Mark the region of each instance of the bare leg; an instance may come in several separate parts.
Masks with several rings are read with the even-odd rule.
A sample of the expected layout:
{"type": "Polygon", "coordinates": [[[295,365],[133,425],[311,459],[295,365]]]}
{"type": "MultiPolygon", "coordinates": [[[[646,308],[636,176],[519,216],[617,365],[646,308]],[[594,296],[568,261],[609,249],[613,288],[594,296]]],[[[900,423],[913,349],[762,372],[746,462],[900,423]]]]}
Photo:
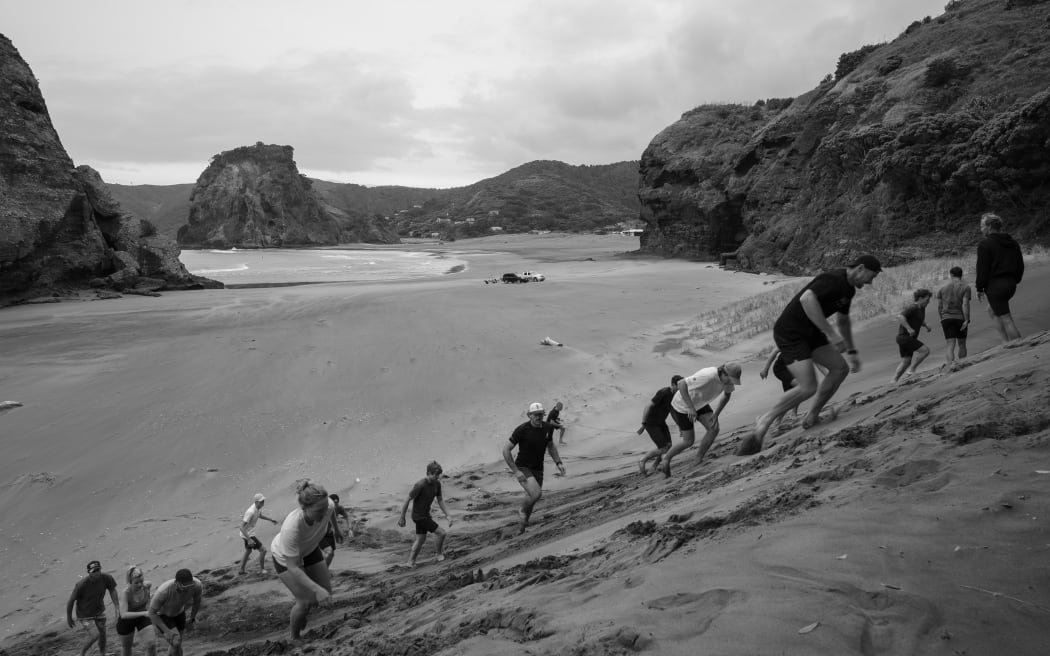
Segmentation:
{"type": "Polygon", "coordinates": [[[930,349],[925,345],[912,354],[911,360],[912,362],[909,371],[910,375],[916,373],[918,366],[930,355],[930,349]]]}
{"type": "Polygon", "coordinates": [[[265,560],[267,553],[265,549],[259,549],[259,562],[260,572],[263,573],[265,572],[265,560]]]}
{"type": "Polygon", "coordinates": [[[674,456],[692,446],[695,440],[695,430],[680,430],[681,439],[679,443],[673,445],[665,455],[661,463],[657,468],[666,476],[670,476],[670,464],[674,456]]]}
{"type": "Polygon", "coordinates": [[[559,444],[565,444],[564,439],[564,437],[566,430],[564,427],[560,427],[562,428],[559,428],[559,444]]]}
{"type": "Polygon", "coordinates": [[[409,566],[415,566],[419,554],[427,536],[424,532],[424,534],[417,534],[411,550],[409,562],[409,566]]]}
{"type": "Polygon", "coordinates": [[[772,409],[757,419],[754,435],[759,450],[766,434],[774,422],[778,420],[789,410],[796,407],[804,401],[814,395],[817,390],[817,382],[813,359],[807,359],[787,365],[796,383],[789,391],[785,392],[772,409]]]}
{"type": "Polygon", "coordinates": [[[896,383],[908,368],[912,361],[912,356],[908,356],[902,358],[898,365],[892,378],[891,382],[896,383]]]}
{"type": "Polygon", "coordinates": [[[84,644],[81,649],[81,655],[86,656],[86,655],[93,644],[99,639],[99,633],[93,633],[84,644]]]}
{"type": "Polygon", "coordinates": [[[695,464],[700,464],[713,443],[719,432],[719,428],[714,413],[707,413],[698,416],[698,421],[705,427],[706,431],[704,436],[701,441],[698,452],[694,460],[695,464]]]}
{"type": "Polygon", "coordinates": [[[519,534],[523,534],[529,523],[534,506],[540,499],[542,495],[542,489],[537,481],[532,477],[528,477],[521,484],[526,493],[526,495],[519,511],[522,520],[519,534]]]}
{"type": "Polygon", "coordinates": [[[245,549],[240,563],[239,574],[246,574],[246,564],[251,554],[252,549],[245,549]]]}
{"type": "Polygon", "coordinates": [[[966,337],[961,337],[957,339],[958,345],[958,359],[963,359],[967,357],[966,337]]]}
{"type": "Polygon", "coordinates": [[[996,316],[990,304],[988,305],[988,313],[992,320],[994,326],[1001,339],[1004,343],[1010,340],[1009,339],[1004,324],[1001,317],[996,316]]]}
{"type": "Polygon", "coordinates": [[[133,632],[129,634],[120,636],[122,656],[131,656],[135,634],[133,632]]]}
{"type": "Polygon", "coordinates": [[[849,373],[849,366],[840,354],[830,345],[824,345],[814,350],[813,355],[814,362],[827,368],[828,372],[818,386],[814,400],[804,421],[812,425],[819,421],[820,412],[838,389],[849,373]]]}
{"type": "Polygon", "coordinates": [[[436,549],[436,554],[439,561],[444,559],[444,551],[443,547],[446,536],[446,531],[439,526],[434,532],[437,538],[436,549]]]}
{"type": "Polygon", "coordinates": [[[1005,334],[1008,341],[1011,340],[1020,339],[1021,336],[1019,331],[1015,324],[1012,314],[1006,314],[999,317],[1003,327],[1003,331],[1005,334]]]}
{"type": "Polygon", "coordinates": [[[661,448],[656,448],[648,452],[639,463],[640,472],[644,475],[648,474],[646,467],[649,460],[654,460],[654,470],[661,464],[663,456],[669,451],[670,446],[666,446],[661,448]]]}
{"type": "MultiPolygon", "coordinates": [[[[956,352],[957,346],[960,340],[956,338],[948,338],[946,341],[946,358],[947,364],[951,365],[956,360],[956,352]]],[[[962,354],[965,350],[965,347],[964,345],[958,348],[962,354]]]]}

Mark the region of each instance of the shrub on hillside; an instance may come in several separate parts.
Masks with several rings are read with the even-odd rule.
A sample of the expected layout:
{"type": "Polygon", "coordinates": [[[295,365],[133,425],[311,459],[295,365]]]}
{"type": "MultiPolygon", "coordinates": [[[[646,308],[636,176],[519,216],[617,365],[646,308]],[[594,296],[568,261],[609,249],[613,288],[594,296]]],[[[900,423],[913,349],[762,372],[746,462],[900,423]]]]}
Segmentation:
{"type": "Polygon", "coordinates": [[[877,71],[880,75],[884,76],[898,69],[902,63],[902,57],[894,55],[889,57],[888,57],[878,66],[877,71]]]}
{"type": "Polygon", "coordinates": [[[157,234],[157,229],[154,223],[148,219],[140,219],[140,237],[151,237],[157,234]]]}
{"type": "Polygon", "coordinates": [[[854,51],[841,54],[838,60],[835,75],[836,81],[841,79],[856,69],[869,54],[878,48],[882,44],[870,44],[862,46],[860,49],[854,51]]]}
{"type": "Polygon", "coordinates": [[[958,63],[953,57],[947,56],[943,56],[935,59],[928,64],[924,78],[924,85],[928,87],[936,87],[941,86],[956,78],[963,77],[966,72],[966,68],[958,63]]]}

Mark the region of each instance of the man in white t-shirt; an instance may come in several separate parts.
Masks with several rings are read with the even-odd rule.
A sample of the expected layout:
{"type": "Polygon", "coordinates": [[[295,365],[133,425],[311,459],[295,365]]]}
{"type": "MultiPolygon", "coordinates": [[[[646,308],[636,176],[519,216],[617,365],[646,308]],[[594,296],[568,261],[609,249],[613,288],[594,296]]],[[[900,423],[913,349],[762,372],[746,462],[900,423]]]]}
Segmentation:
{"type": "Polygon", "coordinates": [[[707,429],[694,462],[698,465],[711,446],[719,431],[718,417],[728,402],[735,386],[740,384],[742,369],[738,363],[730,362],[721,366],[704,368],[677,383],[678,389],[672,400],[671,415],[680,430],[682,440],[670,448],[658,468],[665,476],[670,476],[670,464],[673,457],[694,444],[695,438],[694,422],[698,421],[707,429]],[[711,409],[710,402],[719,399],[715,409],[711,409]]]}
{"type": "Polygon", "coordinates": [[[240,574],[245,574],[246,564],[253,550],[259,550],[259,563],[261,572],[265,572],[265,564],[266,550],[262,543],[255,535],[255,527],[259,518],[264,519],[276,525],[277,521],[264,515],[262,509],[266,499],[260,492],[254,495],[253,503],[244,513],[240,528],[240,534],[244,543],[244,552],[240,565],[240,574]]]}

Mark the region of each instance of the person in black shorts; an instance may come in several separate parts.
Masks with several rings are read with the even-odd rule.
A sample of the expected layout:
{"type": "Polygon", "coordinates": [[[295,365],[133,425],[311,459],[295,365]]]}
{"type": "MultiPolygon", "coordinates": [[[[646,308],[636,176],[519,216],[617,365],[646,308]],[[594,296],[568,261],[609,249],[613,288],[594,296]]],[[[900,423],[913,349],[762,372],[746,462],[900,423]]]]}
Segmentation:
{"type": "Polygon", "coordinates": [[[427,465],[426,476],[414,485],[403,506],[398,526],[403,528],[406,524],[406,514],[409,503],[413,504],[412,519],[415,525],[415,537],[407,567],[416,567],[417,558],[429,532],[437,535],[436,561],[440,562],[445,560],[443,547],[446,533],[431,517],[432,502],[436,499],[451,529],[453,522],[443,500],[440,479],[443,469],[435,460],[427,465]]]}
{"type": "Polygon", "coordinates": [[[654,469],[660,465],[661,457],[671,448],[671,436],[666,421],[671,409],[671,403],[677,389],[678,381],[682,380],[683,376],[675,374],[671,379],[671,387],[664,387],[656,392],[643,411],[641,426],[637,432],[640,436],[644,431],[648,433],[656,448],[646,453],[639,464],[640,473],[644,476],[648,475],[647,466],[649,460],[654,460],[654,469]]]}
{"type": "Polygon", "coordinates": [[[521,522],[519,534],[524,533],[529,522],[534,507],[542,495],[543,470],[545,453],[549,453],[562,476],[566,472],[553,440],[552,434],[548,432],[548,426],[543,420],[545,411],[541,403],[531,403],[528,412],[529,420],[515,428],[503,450],[504,459],[526,494],[519,511],[521,522]],[[515,458],[511,452],[518,446],[518,453],[515,458]]]}
{"type": "Polygon", "coordinates": [[[559,401],[556,401],[551,411],[547,414],[546,423],[549,425],[548,432],[552,438],[555,430],[559,431],[559,444],[565,444],[564,437],[566,430],[565,426],[561,422],[560,417],[560,413],[563,408],[563,404],[559,401]]]}
{"type": "Polygon", "coordinates": [[[975,284],[978,300],[982,302],[987,297],[989,308],[989,314],[1001,338],[1005,342],[1021,338],[1011,313],[1009,303],[1022,279],[1024,271],[1023,257],[1019,244],[1008,234],[1002,232],[1003,223],[1000,217],[991,213],[986,213],[981,217],[980,230],[985,236],[978,246],[975,284]]]}
{"type": "Polygon", "coordinates": [[[880,261],[872,255],[861,255],[845,268],[823,272],[806,285],[787,305],[774,325],[773,338],[786,365],[798,385],[784,393],[771,410],[757,418],[754,431],[742,441],[736,454],[747,455],[760,451],[765,436],[772,424],[792,408],[815,395],[812,405],[803,422],[803,427],[808,428],[819,423],[820,413],[850,372],[858,372],[862,364],[853,340],[849,310],[857,290],[872,282],[882,269],[880,261]],[[824,365],[828,372],[818,386],[814,364],[824,365]],[[837,314],[837,331],[827,320],[832,314],[837,314]],[[849,361],[843,358],[844,351],[849,361]]]}
{"type": "Polygon", "coordinates": [[[350,515],[346,508],[340,505],[340,497],[335,493],[329,494],[329,498],[335,503],[335,512],[332,521],[335,525],[330,525],[328,530],[319,545],[319,547],[324,555],[326,565],[330,568],[333,561],[337,543],[344,543],[344,538],[347,540],[353,537],[353,532],[351,528],[352,523],[350,515]],[[341,531],[337,534],[336,530],[339,516],[347,522],[347,530],[345,534],[341,531]]]}
{"type": "Polygon", "coordinates": [[[121,641],[122,656],[131,656],[136,632],[142,635],[148,656],[154,656],[156,649],[152,624],[148,612],[148,608],[151,597],[151,583],[144,581],[143,571],[138,566],[131,566],[126,573],[126,586],[120,599],[121,605],[121,613],[116,625],[116,631],[121,641]]]}
{"type": "Polygon", "coordinates": [[[957,357],[961,359],[967,357],[967,347],[966,343],[970,321],[971,291],[969,285],[962,280],[963,270],[958,266],[954,266],[949,270],[950,281],[938,290],[936,295],[938,302],[938,312],[946,342],[946,358],[948,367],[953,365],[957,357]]]}
{"type": "Polygon", "coordinates": [[[897,317],[899,327],[896,339],[899,349],[901,360],[895,371],[892,382],[897,382],[902,376],[907,377],[913,375],[919,366],[930,353],[930,348],[918,339],[919,329],[925,327],[928,333],[931,329],[925,320],[925,310],[932,297],[932,292],[926,289],[918,289],[913,294],[913,302],[907,305],[897,317]]]}
{"type": "Polygon", "coordinates": [[[121,617],[115,579],[110,575],[101,571],[100,561],[94,560],[87,563],[87,574],[76,583],[67,604],[67,621],[70,628],[75,628],[77,624],[72,617],[75,606],[77,621],[88,636],[81,649],[81,656],[85,656],[92,645],[97,641],[100,654],[106,656],[106,646],[107,640],[106,631],[105,596],[108,591],[115,610],[117,621],[121,617]]]}
{"type": "MultiPolygon", "coordinates": [[[[766,379],[771,368],[774,375],[782,384],[783,391],[787,392],[798,384],[797,383],[781,356],[780,351],[775,349],[768,358],[762,370],[759,373],[761,379],[766,379]]],[[[819,364],[814,364],[816,370],[822,375],[826,375],[827,370],[819,364]]],[[[797,405],[791,409],[795,417],[797,417],[798,406],[797,405]]]]}

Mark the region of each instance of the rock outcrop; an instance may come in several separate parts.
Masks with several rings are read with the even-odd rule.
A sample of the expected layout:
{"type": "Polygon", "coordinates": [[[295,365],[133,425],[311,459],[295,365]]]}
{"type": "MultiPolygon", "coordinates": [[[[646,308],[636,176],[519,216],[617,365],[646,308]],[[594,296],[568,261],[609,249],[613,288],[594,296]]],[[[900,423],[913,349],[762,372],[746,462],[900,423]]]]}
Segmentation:
{"type": "Polygon", "coordinates": [[[188,223],[178,230],[178,243],[187,247],[226,248],[253,248],[332,245],[350,242],[397,243],[397,235],[383,225],[325,203],[315,191],[311,180],[299,173],[293,157],[293,147],[258,143],[217,154],[198,180],[190,200],[188,223]]]}
{"type": "Polygon", "coordinates": [[[640,188],[642,217],[649,225],[642,239],[643,251],[716,260],[721,252],[735,251],[746,267],[800,273],[839,263],[859,251],[874,252],[890,263],[974,248],[978,215],[986,210],[1002,214],[1014,236],[1027,243],[1050,241],[1050,224],[1045,218],[1050,192],[1050,15],[1045,2],[1009,3],[999,0],[953,0],[941,17],[914,22],[897,40],[842,54],[836,74],[797,99],[776,99],[751,106],[704,106],[690,112],[654,138],[642,157],[640,188]]]}
{"type": "Polygon", "coordinates": [[[154,234],[149,225],[121,211],[96,171],[86,166],[74,167],[52,124],[35,77],[10,40],[0,34],[0,304],[14,303],[29,297],[91,287],[108,287],[120,290],[136,288],[161,289],[184,289],[223,286],[219,283],[189,274],[178,258],[180,250],[173,240],[154,234]]]}

